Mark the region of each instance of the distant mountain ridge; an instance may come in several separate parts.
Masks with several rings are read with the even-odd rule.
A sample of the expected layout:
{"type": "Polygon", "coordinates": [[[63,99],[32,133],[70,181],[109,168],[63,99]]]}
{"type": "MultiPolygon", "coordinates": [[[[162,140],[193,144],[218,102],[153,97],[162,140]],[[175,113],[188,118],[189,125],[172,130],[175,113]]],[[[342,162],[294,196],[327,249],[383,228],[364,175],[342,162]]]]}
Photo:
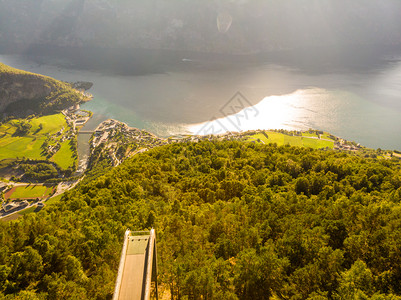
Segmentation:
{"type": "Polygon", "coordinates": [[[241,0],[225,1],[157,0],[137,1],[85,0],[28,0],[24,1],[2,0],[0,4],[0,45],[4,47],[9,46],[13,49],[18,46],[22,50],[26,50],[33,45],[42,45],[84,47],[164,49],[220,53],[247,54],[286,49],[303,49],[313,47],[332,47],[339,51],[351,45],[360,45],[365,47],[373,45],[401,45],[401,2],[394,0],[377,1],[373,0],[322,0],[316,1],[306,0],[288,1],[278,0],[256,1],[241,0]],[[232,22],[229,27],[219,31],[218,16],[222,14],[231,16],[232,22]]]}
{"type": "Polygon", "coordinates": [[[73,88],[70,84],[45,76],[16,69],[0,63],[0,113],[6,116],[25,116],[33,113],[40,114],[44,114],[51,113],[55,111],[59,111],[73,105],[78,104],[87,99],[83,94],[73,88]]]}

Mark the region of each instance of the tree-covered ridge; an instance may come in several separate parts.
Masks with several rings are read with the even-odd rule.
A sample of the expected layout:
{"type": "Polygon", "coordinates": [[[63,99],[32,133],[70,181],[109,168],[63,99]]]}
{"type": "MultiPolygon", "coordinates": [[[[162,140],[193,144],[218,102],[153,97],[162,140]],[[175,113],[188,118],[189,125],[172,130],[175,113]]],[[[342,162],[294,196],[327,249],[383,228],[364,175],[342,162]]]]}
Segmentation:
{"type": "Polygon", "coordinates": [[[323,151],[284,146],[264,145],[234,141],[216,142],[174,144],[157,148],[136,156],[104,175],[93,178],[65,195],[60,202],[16,221],[0,224],[0,289],[4,295],[37,296],[52,299],[74,298],[105,299],[110,297],[113,291],[125,228],[139,230],[152,227],[156,229],[158,242],[159,280],[164,289],[170,289],[172,299],[267,299],[271,297],[286,299],[398,299],[401,294],[401,172],[398,160],[380,160],[362,158],[332,151],[323,151]]]}
{"type": "MultiPolygon", "coordinates": [[[[4,74],[22,75],[29,75],[41,77],[45,77],[46,76],[40,75],[26,71],[21,70],[19,69],[13,68],[0,62],[0,74],[6,73],[4,74]]],[[[48,76],[47,78],[49,78],[48,76]]]]}
{"type": "Polygon", "coordinates": [[[90,99],[82,93],[72,88],[71,84],[59,81],[50,77],[20,70],[13,68],[0,62],[0,112],[4,112],[9,116],[22,116],[33,113],[40,114],[48,114],[60,111],[68,107],[90,99]]]}

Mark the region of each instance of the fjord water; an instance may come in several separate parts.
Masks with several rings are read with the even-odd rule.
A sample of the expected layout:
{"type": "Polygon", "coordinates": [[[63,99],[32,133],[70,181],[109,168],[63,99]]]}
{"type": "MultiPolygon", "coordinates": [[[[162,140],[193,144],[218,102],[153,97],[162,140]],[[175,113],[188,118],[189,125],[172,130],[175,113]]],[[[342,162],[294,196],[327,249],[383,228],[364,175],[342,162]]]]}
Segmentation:
{"type": "Polygon", "coordinates": [[[218,131],[280,128],[291,129],[320,129],[373,148],[394,149],[401,149],[401,61],[394,56],[385,58],[377,56],[374,60],[345,63],[344,62],[322,61],[315,64],[292,63],[285,60],[274,60],[261,57],[234,59],[221,59],[221,56],[199,56],[188,54],[177,55],[155,60],[153,56],[141,64],[141,69],[134,64],[120,64],[121,68],[98,68],[95,61],[82,65],[70,58],[66,59],[42,56],[0,55],[0,61],[17,68],[50,76],[67,81],[90,81],[95,84],[90,91],[94,96],[93,100],[82,107],[94,112],[94,116],[84,129],[94,129],[103,119],[112,118],[125,122],[131,126],[146,129],[160,136],[190,133],[208,133],[201,130],[209,124],[214,124],[218,131]],[[233,109],[227,110],[227,104],[238,91],[245,99],[233,109]],[[244,114],[239,111],[249,106],[253,108],[244,114]],[[230,115],[240,113],[241,118],[230,115]],[[233,125],[233,116],[238,122],[233,125]],[[207,123],[212,120],[219,120],[214,123],[207,123]]]}

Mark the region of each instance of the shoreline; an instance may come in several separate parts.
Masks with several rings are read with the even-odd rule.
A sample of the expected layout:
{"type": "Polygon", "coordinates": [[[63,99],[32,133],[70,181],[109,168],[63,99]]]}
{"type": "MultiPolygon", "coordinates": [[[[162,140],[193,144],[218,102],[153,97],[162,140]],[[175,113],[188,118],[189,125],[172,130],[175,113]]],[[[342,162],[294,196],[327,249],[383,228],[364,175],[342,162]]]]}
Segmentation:
{"type": "MultiPolygon", "coordinates": [[[[131,110],[136,110],[134,106],[129,105],[130,111],[124,111],[124,102],[117,99],[120,89],[124,94],[120,98],[127,98],[133,91],[128,86],[124,85],[126,77],[116,78],[115,73],[110,73],[103,69],[98,72],[94,68],[89,68],[87,72],[82,70],[81,65],[76,65],[70,64],[70,68],[64,68],[58,60],[50,61],[42,60],[40,67],[33,63],[34,59],[29,55],[25,60],[17,56],[10,56],[10,58],[4,57],[4,61],[19,68],[53,76],[70,82],[75,80],[83,80],[90,79],[94,84],[92,91],[95,95],[95,99],[87,105],[83,105],[94,112],[98,116],[102,115],[111,116],[115,118],[126,122],[133,126],[141,128],[145,128],[162,136],[168,136],[168,132],[182,132],[179,127],[173,128],[175,124],[168,123],[165,127],[163,121],[159,122],[157,118],[157,114],[150,114],[152,122],[152,124],[143,124],[142,115],[134,116],[131,121],[129,114],[131,110]],[[104,88],[109,80],[116,79],[116,91],[111,87],[104,88]],[[114,101],[118,109],[114,111],[111,105],[114,101]],[[112,101],[105,100],[110,98],[112,101]],[[74,70],[69,72],[70,69],[74,70]]],[[[353,118],[352,125],[347,134],[346,124],[342,115],[338,116],[342,118],[335,117],[335,125],[325,126],[325,118],[320,122],[313,120],[307,124],[305,130],[309,127],[318,128],[322,128],[327,131],[348,139],[358,141],[362,144],[375,148],[381,147],[387,149],[401,149],[401,146],[397,138],[397,131],[391,129],[387,130],[378,123],[381,133],[377,133],[371,135],[367,133],[375,127],[368,125],[373,122],[364,121],[361,117],[357,116],[353,118]]],[[[255,80],[271,74],[277,75],[279,79],[281,73],[295,80],[304,80],[304,76],[295,74],[290,70],[294,66],[277,63],[277,68],[264,67],[262,63],[255,69],[251,66],[246,68],[245,72],[257,72],[258,75],[255,80]]],[[[257,92],[257,99],[277,95],[285,95],[292,92],[297,89],[301,89],[306,88],[311,85],[319,88],[324,86],[326,80],[320,81],[320,77],[313,80],[306,86],[299,84],[289,86],[285,83],[282,88],[277,88],[273,81],[268,91],[263,93],[260,98],[257,92]]],[[[187,66],[180,61],[170,67],[166,70],[174,73],[175,69],[179,75],[175,75],[171,79],[175,82],[183,76],[194,73],[199,75],[201,79],[210,74],[202,72],[209,69],[201,64],[200,71],[192,65],[187,66]]],[[[350,83],[333,85],[333,90],[339,90],[353,93],[353,77],[350,77],[350,83]]],[[[388,84],[395,78],[393,73],[388,73],[392,70],[389,65],[382,63],[379,69],[389,76],[388,84]]],[[[180,118],[174,118],[179,121],[178,125],[191,123],[193,119],[195,124],[201,122],[200,118],[192,118],[190,114],[182,123],[180,118]]],[[[151,75],[144,77],[145,88],[144,92],[153,91],[146,86],[156,82],[151,75]]],[[[242,86],[240,81],[233,86],[241,87],[248,96],[253,94],[255,88],[262,88],[261,84],[255,83],[255,87],[247,87],[253,93],[248,93],[242,86]]],[[[209,117],[218,112],[219,106],[212,112],[203,113],[205,122],[209,117]]],[[[366,77],[358,78],[360,86],[365,86],[366,77]]],[[[375,111],[371,101],[367,101],[367,107],[374,113],[375,111]]],[[[184,58],[193,59],[192,55],[179,55],[181,61],[184,58]]],[[[229,77],[232,69],[228,69],[222,74],[229,77]]],[[[377,119],[376,115],[372,115],[372,121],[380,121],[383,119],[377,119]]],[[[361,100],[373,100],[370,94],[361,100]]],[[[354,76],[348,70],[344,70],[345,75],[354,76]]],[[[391,116],[389,121],[399,119],[395,116],[391,116]]],[[[199,83],[193,82],[194,88],[198,88],[199,83]]],[[[198,96],[194,95],[193,101],[200,100],[198,96]]],[[[231,92],[222,99],[226,99],[233,94],[231,92]]],[[[177,93],[172,92],[173,98],[177,98],[177,93]]],[[[382,106],[386,113],[388,112],[387,106],[382,106]]],[[[167,93],[171,89],[170,85],[167,85],[167,93]]],[[[173,118],[169,118],[167,122],[174,122],[173,118]]],[[[340,81],[343,82],[343,76],[338,76],[340,81]]],[[[373,71],[379,70],[375,64],[373,71]]],[[[224,80],[222,88],[226,88],[226,84],[224,80]]],[[[205,95],[210,96],[213,89],[205,95]]],[[[158,97],[161,93],[156,93],[154,97],[158,97]]],[[[180,105],[183,101],[177,100],[180,105]]],[[[340,101],[341,106],[344,101],[340,101]]],[[[153,106],[157,111],[157,106],[153,106]]],[[[399,123],[397,120],[394,125],[399,123]]],[[[137,74],[130,74],[134,76],[137,74]]]]}

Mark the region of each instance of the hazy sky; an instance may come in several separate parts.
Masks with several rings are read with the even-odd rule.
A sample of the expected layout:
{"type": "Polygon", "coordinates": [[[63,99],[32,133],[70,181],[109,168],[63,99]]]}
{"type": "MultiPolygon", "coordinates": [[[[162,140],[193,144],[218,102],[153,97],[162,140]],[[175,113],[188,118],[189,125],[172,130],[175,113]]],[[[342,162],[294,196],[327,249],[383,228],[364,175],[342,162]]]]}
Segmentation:
{"type": "Polygon", "coordinates": [[[229,1],[169,0],[29,0],[23,1],[0,0],[0,41],[4,44],[10,43],[31,44],[40,43],[64,46],[89,46],[193,50],[200,51],[246,53],[273,50],[329,46],[341,49],[350,45],[401,45],[401,1],[397,0],[236,0],[229,1]],[[218,20],[219,16],[224,16],[229,26],[223,30],[218,20]]]}

